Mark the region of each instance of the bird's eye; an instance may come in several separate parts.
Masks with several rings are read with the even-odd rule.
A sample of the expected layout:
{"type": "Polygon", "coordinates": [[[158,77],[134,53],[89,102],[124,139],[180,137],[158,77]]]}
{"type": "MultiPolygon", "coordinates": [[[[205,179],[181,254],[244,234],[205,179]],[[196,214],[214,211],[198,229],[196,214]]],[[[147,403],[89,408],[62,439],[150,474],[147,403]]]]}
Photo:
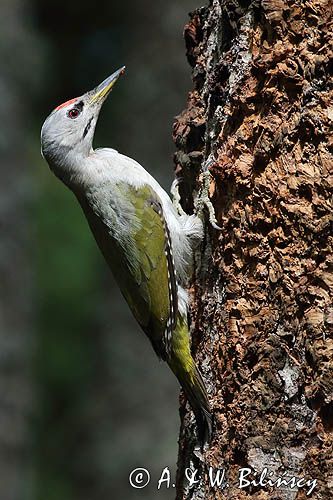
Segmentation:
{"type": "Polygon", "coordinates": [[[70,109],[67,114],[68,117],[72,119],[74,119],[78,117],[80,113],[80,110],[74,107],[75,108],[70,109]]]}

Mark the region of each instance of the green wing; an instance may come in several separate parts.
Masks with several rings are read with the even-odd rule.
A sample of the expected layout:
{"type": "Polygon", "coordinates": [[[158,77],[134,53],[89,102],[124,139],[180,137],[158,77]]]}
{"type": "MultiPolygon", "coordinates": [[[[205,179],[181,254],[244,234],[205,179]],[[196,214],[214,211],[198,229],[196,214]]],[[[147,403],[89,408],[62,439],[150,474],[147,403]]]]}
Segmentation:
{"type": "Polygon", "coordinates": [[[130,260],[134,265],[135,272],[133,276],[136,283],[127,290],[127,299],[131,308],[135,310],[135,303],[140,303],[142,308],[134,313],[142,327],[149,336],[155,348],[160,356],[164,357],[170,354],[171,335],[176,322],[178,297],[177,296],[177,284],[175,276],[169,231],[163,215],[162,206],[156,195],[148,185],[138,189],[130,188],[130,198],[135,210],[135,214],[139,221],[138,227],[133,230],[132,236],[135,243],[135,250],[132,254],[130,260]],[[142,298],[144,298],[144,303],[142,307],[142,298]]]}
{"type": "Polygon", "coordinates": [[[104,202],[101,206],[90,199],[89,205],[93,208],[94,214],[98,214],[98,221],[94,220],[86,214],[92,230],[103,254],[112,270],[120,288],[136,319],[150,339],[157,354],[164,359],[169,359],[171,344],[171,335],[176,323],[178,308],[177,284],[173,262],[169,231],[163,215],[161,202],[155,192],[147,184],[137,189],[125,183],[118,183],[112,190],[112,199],[109,203],[110,211],[105,213],[104,202]],[[109,234],[105,237],[105,226],[109,234]]]}

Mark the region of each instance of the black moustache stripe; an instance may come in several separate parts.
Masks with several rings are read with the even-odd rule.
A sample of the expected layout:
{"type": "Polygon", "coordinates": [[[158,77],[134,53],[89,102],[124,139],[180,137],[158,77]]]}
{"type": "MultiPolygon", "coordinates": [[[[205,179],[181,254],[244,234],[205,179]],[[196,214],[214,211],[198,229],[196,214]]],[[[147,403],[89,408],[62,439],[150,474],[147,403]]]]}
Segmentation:
{"type": "Polygon", "coordinates": [[[91,117],[86,126],[83,133],[83,137],[82,138],[84,139],[88,132],[91,127],[92,122],[93,118],[94,117],[91,117]]]}

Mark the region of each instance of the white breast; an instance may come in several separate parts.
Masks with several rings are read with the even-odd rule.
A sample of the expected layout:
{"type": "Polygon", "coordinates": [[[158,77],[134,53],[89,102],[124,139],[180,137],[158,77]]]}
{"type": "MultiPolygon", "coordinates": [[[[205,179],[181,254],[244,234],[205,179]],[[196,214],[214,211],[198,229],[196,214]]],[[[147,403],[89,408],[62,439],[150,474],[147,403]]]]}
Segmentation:
{"type": "Polygon", "coordinates": [[[170,233],[172,245],[172,250],[175,266],[177,278],[180,286],[179,295],[180,302],[186,307],[187,297],[183,289],[187,284],[189,272],[192,262],[193,246],[193,240],[200,240],[202,232],[202,225],[198,218],[194,216],[178,215],[169,196],[166,192],[152,176],[136,161],[109,148],[103,148],[93,151],[89,158],[89,163],[83,166],[84,177],[83,182],[87,187],[92,184],[95,188],[99,184],[103,185],[105,190],[105,184],[110,182],[110,186],[115,182],[119,181],[127,183],[135,187],[140,187],[147,184],[153,189],[159,198],[162,204],[163,212],[170,233]]]}

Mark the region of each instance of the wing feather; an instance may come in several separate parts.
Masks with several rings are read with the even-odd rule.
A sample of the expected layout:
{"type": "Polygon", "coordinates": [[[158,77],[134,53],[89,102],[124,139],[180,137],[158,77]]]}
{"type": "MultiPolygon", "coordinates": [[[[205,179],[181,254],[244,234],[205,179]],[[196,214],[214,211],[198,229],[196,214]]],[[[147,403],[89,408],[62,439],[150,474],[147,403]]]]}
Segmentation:
{"type": "Polygon", "coordinates": [[[120,288],[134,315],[141,326],[150,339],[157,354],[164,359],[168,359],[171,351],[171,337],[176,324],[178,309],[178,290],[174,264],[172,254],[172,245],[169,230],[163,214],[162,202],[150,186],[146,185],[136,188],[126,183],[118,183],[112,189],[111,194],[109,187],[105,187],[105,195],[99,191],[91,194],[88,200],[89,210],[81,203],[86,213],[87,218],[96,240],[114,274],[120,288]]]}

